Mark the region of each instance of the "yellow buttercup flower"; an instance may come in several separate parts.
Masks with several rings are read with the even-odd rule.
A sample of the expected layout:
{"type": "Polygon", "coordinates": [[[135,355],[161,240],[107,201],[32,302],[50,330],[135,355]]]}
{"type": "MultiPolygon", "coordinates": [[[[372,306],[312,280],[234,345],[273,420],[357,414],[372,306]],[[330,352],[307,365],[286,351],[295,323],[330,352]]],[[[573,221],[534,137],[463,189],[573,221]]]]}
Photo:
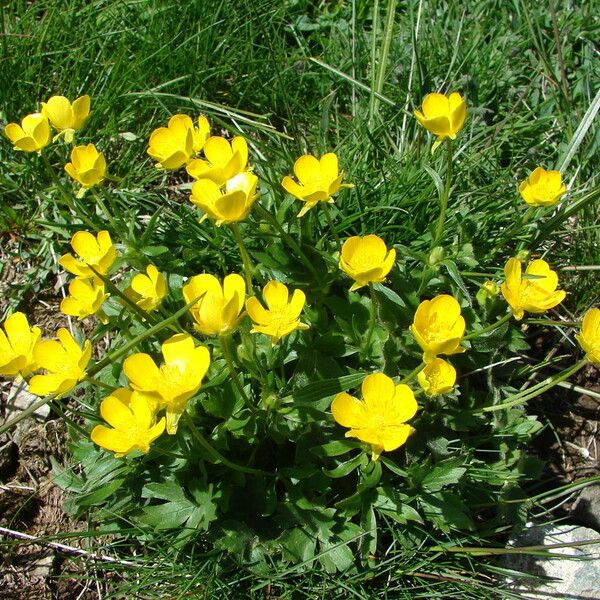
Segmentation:
{"type": "Polygon", "coordinates": [[[72,149],[70,157],[71,161],[64,166],[65,170],[70,176],[81,184],[83,188],[88,189],[98,184],[104,180],[106,172],[106,161],[103,154],[97,150],[93,143],[85,146],[77,146],[72,149]]]}
{"type": "Polygon", "coordinates": [[[505,281],[501,286],[502,294],[512,310],[515,319],[519,320],[523,318],[525,312],[540,314],[558,305],[566,297],[566,292],[562,290],[556,290],[558,283],[558,277],[556,272],[552,271],[546,261],[540,259],[532,261],[527,268],[523,278],[521,262],[516,258],[510,258],[507,263],[504,270],[505,276],[505,281]]]}
{"type": "Polygon", "coordinates": [[[447,295],[439,295],[432,299],[421,302],[417,309],[410,329],[417,342],[424,352],[423,361],[430,364],[439,354],[449,355],[464,352],[466,348],[459,346],[465,331],[465,321],[461,314],[461,309],[459,303],[454,297],[447,295]]]}
{"type": "Polygon", "coordinates": [[[92,279],[83,279],[75,278],[69,285],[69,296],[63,299],[60,306],[60,311],[64,314],[77,317],[78,319],[82,319],[93,314],[97,313],[101,306],[108,297],[103,282],[92,279]]]}
{"type": "Polygon", "coordinates": [[[420,371],[417,376],[418,383],[428,397],[432,397],[451,392],[456,382],[456,371],[450,363],[440,358],[435,358],[420,371]]]}
{"type": "Polygon", "coordinates": [[[193,338],[187,334],[176,334],[164,342],[161,347],[164,363],[159,368],[148,354],[138,353],[129,357],[124,361],[123,370],[135,390],[143,393],[151,403],[153,399],[158,409],[166,408],[166,427],[169,434],[176,433],[179,420],[186,407],[187,402],[199,389],[210,364],[210,355],[208,349],[203,346],[195,347],[193,338]]]}
{"type": "Polygon", "coordinates": [[[245,171],[247,167],[248,155],[248,149],[246,139],[240,136],[236,136],[229,143],[225,138],[218,136],[212,136],[204,143],[203,151],[206,159],[194,159],[187,165],[186,169],[189,175],[198,180],[203,179],[208,179],[212,181],[218,186],[224,185],[228,180],[245,171]]]}
{"type": "Polygon", "coordinates": [[[44,396],[50,394],[63,395],[72,389],[80,381],[85,377],[85,370],[91,357],[92,349],[90,340],[85,340],[83,347],[79,346],[66,328],[60,328],[56,335],[59,340],[43,340],[37,343],[33,350],[34,359],[38,367],[48,372],[43,375],[34,375],[29,383],[29,392],[39,396],[44,396]]]}
{"type": "Polygon", "coordinates": [[[4,321],[3,325],[5,332],[0,329],[0,375],[7,376],[13,376],[20,375],[25,377],[38,368],[33,353],[34,348],[41,336],[41,331],[37,326],[30,327],[26,316],[20,312],[15,312],[4,321]]]}
{"type": "Polygon", "coordinates": [[[264,308],[260,301],[254,295],[246,301],[246,309],[253,323],[252,333],[261,333],[271,337],[272,345],[277,344],[280,339],[294,331],[308,329],[309,325],[300,322],[300,314],[304,306],[306,298],[303,291],[295,289],[290,300],[288,288],[283,283],[276,281],[270,281],[264,286],[262,295],[268,308],[264,308]]]}
{"type": "Polygon", "coordinates": [[[196,298],[200,298],[196,304],[189,310],[196,322],[194,328],[204,335],[212,336],[228,334],[236,328],[241,318],[240,314],[244,306],[246,287],[244,279],[239,274],[231,274],[224,277],[223,286],[215,276],[208,274],[203,274],[192,277],[182,290],[185,302],[189,304],[196,298]]]}
{"type": "Polygon", "coordinates": [[[115,457],[119,458],[138,449],[141,453],[147,453],[150,448],[150,444],[162,434],[165,428],[165,416],[156,423],[156,416],[152,404],[143,394],[123,388],[119,388],[101,402],[100,409],[101,416],[112,428],[101,425],[97,425],[91,432],[91,439],[100,446],[115,453],[115,457]]]}
{"type": "Polygon", "coordinates": [[[396,257],[395,249],[388,250],[383,240],[376,235],[371,234],[363,237],[355,236],[348,239],[343,244],[339,261],[339,267],[356,282],[349,289],[353,291],[369,283],[383,281],[392,268],[396,257]]]}
{"type": "Polygon", "coordinates": [[[126,293],[139,307],[149,312],[155,310],[160,304],[167,293],[167,286],[165,278],[157,269],[154,265],[148,265],[146,269],[146,274],[141,273],[134,276],[128,289],[126,293]]]}
{"type": "Polygon", "coordinates": [[[412,391],[406,384],[394,384],[393,380],[382,373],[367,375],[362,384],[362,401],[346,393],[340,393],[334,399],[331,406],[331,411],[336,423],[351,429],[345,435],[356,438],[371,445],[373,460],[377,460],[382,451],[392,451],[404,444],[414,429],[406,423],[416,414],[418,406],[412,391]]]}
{"type": "Polygon", "coordinates": [[[600,308],[591,308],[585,313],[582,323],[580,333],[575,336],[586,355],[587,360],[597,365],[600,365],[600,308]]]}
{"type": "Polygon", "coordinates": [[[283,178],[282,185],[286,191],[306,204],[296,216],[301,217],[309,210],[321,202],[333,203],[333,195],[343,188],[352,188],[353,184],[341,184],[345,172],[339,172],[338,159],[336,153],[327,153],[319,159],[311,155],[304,155],[295,161],[293,169],[297,182],[287,175],[283,178]]]}
{"type": "Polygon", "coordinates": [[[102,274],[106,273],[113,263],[116,257],[116,250],[112,242],[108,231],[103,230],[99,232],[96,237],[92,234],[86,231],[79,231],[74,234],[71,241],[71,246],[80,259],[78,261],[71,253],[61,256],[58,262],[62,266],[69,272],[80,278],[92,278],[96,275],[89,267],[93,267],[96,271],[102,274]]]}
{"type": "Polygon", "coordinates": [[[10,123],[5,127],[4,131],[6,135],[12,143],[15,149],[27,152],[35,152],[41,150],[50,143],[51,139],[50,125],[46,117],[40,113],[34,113],[24,117],[20,125],[16,123],[10,123]]]}
{"type": "Polygon", "coordinates": [[[197,132],[189,115],[178,114],[171,117],[167,127],[161,127],[154,130],[151,134],[147,151],[150,157],[157,161],[156,167],[160,167],[170,170],[176,170],[191,160],[195,152],[195,146],[201,146],[203,133],[201,129],[208,125],[207,119],[200,120],[197,132]]]}
{"type": "Polygon", "coordinates": [[[566,191],[566,186],[562,181],[562,176],[560,172],[555,170],[547,171],[541,167],[537,167],[519,186],[519,192],[524,201],[529,205],[534,206],[551,206],[557,203],[566,191]]]}
{"type": "Polygon", "coordinates": [[[72,142],[75,131],[81,128],[87,119],[90,113],[90,98],[87,94],[78,98],[72,103],[65,96],[54,96],[49,99],[47,103],[42,103],[41,112],[59,132],[58,137],[63,134],[67,143],[72,142]]]}
{"type": "Polygon", "coordinates": [[[190,201],[205,212],[202,219],[209,217],[215,220],[217,226],[235,222],[245,219],[258,196],[256,191],[258,179],[253,173],[247,171],[236,175],[226,181],[223,190],[213,181],[209,179],[203,179],[196,181],[192,187],[190,201]]]}
{"type": "Polygon", "coordinates": [[[422,103],[422,111],[415,110],[414,114],[420,124],[433,134],[438,137],[432,147],[432,154],[436,150],[439,145],[447,138],[454,140],[457,134],[463,126],[467,114],[466,103],[459,93],[454,92],[448,96],[438,93],[431,93],[426,95],[422,103]]]}

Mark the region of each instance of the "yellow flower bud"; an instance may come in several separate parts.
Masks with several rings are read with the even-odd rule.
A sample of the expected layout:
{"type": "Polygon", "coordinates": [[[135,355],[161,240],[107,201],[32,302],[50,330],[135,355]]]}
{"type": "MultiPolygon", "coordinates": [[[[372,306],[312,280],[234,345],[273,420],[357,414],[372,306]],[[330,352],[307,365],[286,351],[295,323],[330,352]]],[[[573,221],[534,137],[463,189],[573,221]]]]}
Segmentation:
{"type": "Polygon", "coordinates": [[[10,123],[5,127],[4,131],[6,135],[12,143],[15,149],[27,152],[32,152],[39,151],[49,144],[51,140],[50,126],[46,117],[40,113],[34,113],[24,117],[20,125],[14,123],[10,123]]]}
{"type": "Polygon", "coordinates": [[[438,93],[431,93],[425,96],[422,103],[422,111],[415,110],[414,114],[420,124],[424,126],[430,132],[438,137],[432,147],[432,154],[437,149],[444,139],[449,138],[454,140],[457,134],[463,126],[467,114],[466,103],[459,93],[454,92],[448,96],[438,93]]]}
{"type": "Polygon", "coordinates": [[[519,192],[524,201],[529,205],[534,206],[551,206],[557,203],[566,191],[566,186],[562,181],[562,176],[560,172],[555,170],[547,171],[541,167],[537,167],[519,186],[519,192]]]}
{"type": "Polygon", "coordinates": [[[440,358],[436,358],[428,364],[418,373],[417,378],[419,384],[428,397],[432,397],[451,392],[454,387],[456,380],[456,371],[450,363],[440,358]]]}
{"type": "Polygon", "coordinates": [[[461,314],[461,309],[457,300],[450,295],[440,295],[430,300],[422,301],[417,309],[410,329],[417,342],[424,352],[423,359],[425,363],[430,363],[440,354],[450,355],[463,352],[465,348],[460,345],[465,329],[465,321],[461,314]]]}
{"type": "Polygon", "coordinates": [[[383,281],[394,265],[396,254],[395,248],[388,250],[383,240],[375,235],[371,234],[363,237],[355,236],[348,239],[343,244],[339,261],[339,267],[356,282],[349,289],[353,291],[369,283],[383,281]]]}

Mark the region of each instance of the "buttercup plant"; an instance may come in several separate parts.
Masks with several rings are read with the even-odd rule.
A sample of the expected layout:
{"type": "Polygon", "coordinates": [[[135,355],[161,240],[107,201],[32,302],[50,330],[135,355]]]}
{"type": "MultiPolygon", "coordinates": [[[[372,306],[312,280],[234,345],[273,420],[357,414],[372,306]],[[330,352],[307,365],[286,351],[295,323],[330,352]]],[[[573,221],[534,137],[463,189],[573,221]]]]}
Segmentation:
{"type": "MultiPolygon", "coordinates": [[[[576,337],[586,358],[528,389],[517,390],[513,373],[493,391],[482,374],[525,345],[518,320],[559,307],[567,292],[558,288],[558,276],[543,259],[533,260],[524,271],[511,246],[499,260],[467,253],[462,234],[449,231],[455,141],[465,122],[468,110],[462,94],[428,94],[414,117],[436,137],[432,150],[445,143],[447,156],[431,158],[444,165],[446,180],[436,177],[440,205],[430,229],[405,246],[385,224],[377,232],[374,221],[339,204],[335,216],[326,209],[348,184],[338,164],[352,165],[341,141],[336,153],[306,154],[295,161],[291,178],[281,160],[275,178],[258,159],[249,165],[247,134],[230,137],[212,134],[209,119],[178,113],[151,133],[146,152],[160,170],[161,182],[174,175],[172,190],[183,188],[191,199],[128,222],[111,201],[119,196],[107,192],[106,162],[93,143],[71,149],[71,162],[54,171],[52,194],[67,206],[74,221],[61,242],[59,265],[73,276],[59,310],[98,328],[80,344],[77,329],[59,328],[56,339],[48,339],[19,311],[6,318],[0,333],[0,374],[22,380],[66,417],[81,404],[88,434],[72,439],[82,463],[72,474],[75,510],[101,510],[105,521],[127,520],[148,541],[160,528],[178,549],[202,533],[221,550],[244,557],[248,538],[261,541],[252,547],[252,568],[279,559],[304,567],[318,563],[330,573],[366,566],[383,556],[383,522],[399,522],[406,542],[426,546],[430,532],[472,535],[483,525],[506,527],[506,499],[525,496],[524,484],[530,477],[521,447],[540,427],[523,406],[590,363],[599,363],[599,309],[589,309],[576,337]],[[182,249],[168,239],[175,218],[181,218],[189,245],[182,249]],[[86,188],[98,186],[83,203],[74,198],[66,174],[86,188]],[[263,548],[261,524],[268,521],[270,529],[263,548]],[[318,214],[305,215],[320,204],[327,222],[318,214]]],[[[14,149],[41,153],[45,165],[51,168],[50,123],[67,142],[88,118],[90,101],[86,95],[73,102],[56,95],[37,114],[5,129],[14,149]]],[[[520,186],[524,200],[533,206],[552,205],[566,191],[558,175],[538,169],[520,186]]],[[[355,179],[358,192],[370,182],[355,179]]]]}

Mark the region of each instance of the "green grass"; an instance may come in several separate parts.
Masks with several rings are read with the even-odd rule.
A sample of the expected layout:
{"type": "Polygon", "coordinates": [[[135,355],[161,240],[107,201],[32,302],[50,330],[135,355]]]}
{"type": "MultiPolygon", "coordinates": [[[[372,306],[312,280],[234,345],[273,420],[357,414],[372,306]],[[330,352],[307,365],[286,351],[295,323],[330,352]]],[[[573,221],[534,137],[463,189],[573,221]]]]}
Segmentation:
{"type": "MultiPolygon", "coordinates": [[[[315,3],[301,0],[276,1],[40,1],[32,3],[15,1],[1,7],[0,72],[0,123],[17,121],[51,95],[91,95],[93,113],[78,142],[94,141],[106,154],[110,173],[118,179],[116,199],[123,222],[133,223],[131,232],[114,232],[134,260],[142,233],[148,245],[169,248],[152,258],[159,268],[182,275],[237,268],[238,254],[229,231],[198,225],[182,176],[157,172],[145,152],[149,133],[177,112],[206,114],[216,129],[245,135],[251,143],[251,162],[263,183],[261,203],[291,221],[299,204],[285,200],[278,184],[300,154],[336,151],[354,191],[341,194],[332,212],[340,237],[375,232],[417,254],[405,257],[407,271],[430,248],[426,233],[438,214],[435,172],[443,174],[443,149],[430,156],[431,137],[418,126],[411,113],[428,91],[460,91],[468,97],[469,118],[459,140],[445,245],[457,242],[480,263],[462,271],[500,272],[507,258],[535,238],[539,243],[532,250],[559,267],[600,266],[600,234],[597,197],[599,128],[590,121],[585,134],[574,143],[575,133],[595,97],[600,70],[594,51],[596,2],[581,3],[576,9],[516,0],[510,3],[493,0],[462,4],[433,1],[397,3],[393,21],[387,17],[392,2],[379,1],[376,17],[368,0],[315,3]],[[558,167],[571,148],[575,151],[564,174],[574,202],[591,195],[568,220],[558,215],[539,229],[535,220],[507,236],[524,209],[516,186],[535,166],[558,167]],[[141,218],[162,212],[148,231],[141,218]],[[389,47],[387,62],[380,59],[383,46],[389,47]]],[[[485,578],[497,568],[484,559],[442,552],[418,552],[389,524],[390,553],[369,572],[345,578],[316,570],[270,565],[267,571],[241,569],[222,555],[197,548],[173,552],[167,540],[154,539],[144,550],[146,568],[125,570],[107,597],[166,597],[264,597],[263,586],[272,581],[274,598],[373,598],[375,593],[391,598],[447,597],[496,598],[498,589],[485,578]]],[[[38,157],[15,153],[8,142],[0,142],[0,239],[15,254],[35,267],[4,294],[0,312],[30,305],[53,284],[57,259],[78,227],[51,192],[29,193],[37,186],[38,157]]],[[[599,300],[596,270],[573,270],[561,272],[561,282],[570,292],[566,307],[576,318],[599,300]]],[[[100,229],[107,225],[88,195],[81,206],[100,229]]],[[[425,544],[474,544],[464,539],[430,540],[425,544]]],[[[495,545],[504,532],[494,531],[479,543],[495,545]]],[[[310,214],[304,227],[319,229],[320,214],[310,214]]],[[[66,156],[65,147],[51,158],[59,166],[66,156]]],[[[468,282],[481,283],[482,277],[462,274],[468,282]]],[[[243,227],[252,228],[259,218],[253,215],[243,227]]]]}

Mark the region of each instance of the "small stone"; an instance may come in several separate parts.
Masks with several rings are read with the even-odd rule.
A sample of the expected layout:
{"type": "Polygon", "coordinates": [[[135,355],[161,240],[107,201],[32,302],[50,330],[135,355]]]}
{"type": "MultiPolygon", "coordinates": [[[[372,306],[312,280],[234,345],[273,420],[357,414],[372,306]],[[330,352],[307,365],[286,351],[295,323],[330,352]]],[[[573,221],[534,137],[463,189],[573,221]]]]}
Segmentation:
{"type": "Polygon", "coordinates": [[[597,484],[584,488],[572,508],[573,515],[577,521],[600,532],[600,485],[597,484]]]}
{"type": "MultiPolygon", "coordinates": [[[[7,394],[7,400],[5,416],[6,422],[29,407],[41,398],[32,394],[27,391],[25,382],[22,379],[20,382],[14,381],[7,394]]],[[[50,412],[49,402],[41,406],[34,411],[31,416],[40,421],[45,421],[50,412]]]]}
{"type": "MultiPolygon", "coordinates": [[[[553,554],[562,556],[555,558],[540,556],[509,554],[504,556],[502,560],[503,566],[509,569],[531,574],[532,578],[513,581],[511,587],[527,600],[539,600],[551,598],[575,598],[579,600],[600,598],[600,544],[587,543],[586,545],[547,549],[553,554]],[[535,577],[547,577],[555,581],[539,581],[535,577]],[[575,559],[566,558],[571,556],[575,559]]],[[[600,534],[592,529],[569,525],[548,525],[541,526],[533,525],[509,543],[513,547],[584,543],[592,541],[600,541],[600,534]]]]}

